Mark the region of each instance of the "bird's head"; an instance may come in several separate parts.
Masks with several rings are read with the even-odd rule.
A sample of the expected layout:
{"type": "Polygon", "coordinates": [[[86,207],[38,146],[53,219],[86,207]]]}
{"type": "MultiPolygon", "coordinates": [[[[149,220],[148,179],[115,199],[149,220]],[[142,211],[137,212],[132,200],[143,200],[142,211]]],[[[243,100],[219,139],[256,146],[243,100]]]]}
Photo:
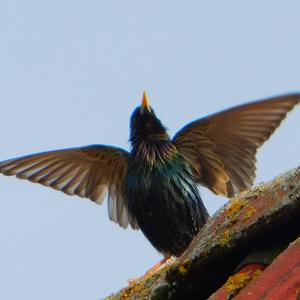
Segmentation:
{"type": "Polygon", "coordinates": [[[133,146],[146,141],[151,142],[169,141],[169,137],[166,131],[166,128],[162,125],[161,121],[157,118],[153,109],[149,104],[148,96],[146,92],[144,92],[142,101],[141,105],[136,108],[133,113],[131,117],[130,129],[130,140],[133,146]]]}

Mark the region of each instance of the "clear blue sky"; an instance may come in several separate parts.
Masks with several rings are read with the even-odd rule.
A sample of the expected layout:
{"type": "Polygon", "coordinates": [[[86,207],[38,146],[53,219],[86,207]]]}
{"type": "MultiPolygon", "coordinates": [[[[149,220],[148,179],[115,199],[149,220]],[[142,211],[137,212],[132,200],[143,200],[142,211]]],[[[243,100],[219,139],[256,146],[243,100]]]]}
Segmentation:
{"type": "MultiPolygon", "coordinates": [[[[178,1],[174,0],[144,1],[73,1],[60,0],[40,1],[2,0],[0,4],[0,117],[1,137],[0,160],[40,151],[99,143],[116,145],[128,148],[128,123],[131,112],[140,102],[143,90],[147,89],[153,108],[172,134],[189,121],[234,105],[274,95],[300,90],[300,1],[178,1]]],[[[141,275],[161,258],[140,232],[122,229],[108,220],[106,206],[100,207],[88,201],[20,180],[0,176],[0,299],[61,300],[76,300],[99,299],[126,285],[127,279],[141,275]]],[[[299,129],[300,111],[299,106],[288,118],[268,143],[259,152],[257,182],[266,181],[283,171],[299,165],[299,129]]],[[[203,189],[202,196],[211,214],[226,201],[203,189]]]]}

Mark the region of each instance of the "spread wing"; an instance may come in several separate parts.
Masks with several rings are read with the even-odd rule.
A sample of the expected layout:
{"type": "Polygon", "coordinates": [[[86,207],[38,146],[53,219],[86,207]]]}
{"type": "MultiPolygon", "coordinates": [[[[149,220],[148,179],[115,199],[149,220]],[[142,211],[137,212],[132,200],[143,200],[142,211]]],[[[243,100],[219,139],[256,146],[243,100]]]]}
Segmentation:
{"type": "Polygon", "coordinates": [[[249,188],[253,183],[255,176],[256,151],[270,136],[279,125],[286,115],[300,100],[300,94],[292,94],[254,102],[229,109],[213,115],[195,121],[187,125],[178,132],[173,138],[173,142],[194,169],[194,172],[200,183],[211,189],[214,193],[229,196],[249,188]]]}
{"type": "Polygon", "coordinates": [[[51,151],[8,160],[0,163],[0,173],[10,176],[14,175],[19,178],[24,179],[57,189],[69,195],[76,195],[84,198],[88,198],[98,204],[102,204],[106,196],[108,200],[108,211],[110,219],[125,228],[130,224],[133,228],[137,229],[137,225],[134,219],[128,212],[126,200],[124,196],[123,181],[127,168],[127,162],[129,157],[129,153],[122,149],[109,146],[99,145],[93,145],[84,147],[51,151]]]}

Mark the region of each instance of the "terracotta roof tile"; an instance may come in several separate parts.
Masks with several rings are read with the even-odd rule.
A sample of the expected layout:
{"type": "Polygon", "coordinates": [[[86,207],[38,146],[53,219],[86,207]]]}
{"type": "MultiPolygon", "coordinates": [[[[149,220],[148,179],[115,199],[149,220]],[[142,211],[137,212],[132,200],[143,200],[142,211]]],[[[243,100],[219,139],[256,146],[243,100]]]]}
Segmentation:
{"type": "Polygon", "coordinates": [[[300,299],[300,237],[294,242],[269,266],[265,270],[259,277],[248,285],[237,295],[236,300],[257,300],[261,299],[268,300],[296,300],[300,299]]]}

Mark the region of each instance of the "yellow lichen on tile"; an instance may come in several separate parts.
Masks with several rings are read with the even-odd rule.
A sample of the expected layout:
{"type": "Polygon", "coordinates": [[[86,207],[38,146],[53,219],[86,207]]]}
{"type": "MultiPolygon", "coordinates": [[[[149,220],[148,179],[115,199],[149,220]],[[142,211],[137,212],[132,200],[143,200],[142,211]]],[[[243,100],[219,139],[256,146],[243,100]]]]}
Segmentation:
{"type": "Polygon", "coordinates": [[[263,271],[259,269],[258,269],[253,273],[252,278],[252,280],[256,279],[258,277],[262,274],[263,271]]]}
{"type": "Polygon", "coordinates": [[[179,272],[184,275],[185,274],[187,273],[187,269],[184,265],[180,265],[178,269],[179,272]]]}
{"type": "Polygon", "coordinates": [[[255,279],[260,276],[263,271],[258,269],[258,270],[251,274],[250,272],[241,272],[229,277],[226,283],[225,284],[225,288],[229,294],[230,293],[231,295],[235,295],[242,289],[251,281],[255,279]]]}
{"type": "Polygon", "coordinates": [[[130,299],[131,297],[132,296],[138,293],[139,294],[143,294],[145,295],[149,293],[149,288],[146,286],[144,281],[136,283],[131,283],[128,287],[122,290],[120,294],[120,299],[123,300],[130,299]]]}
{"type": "Polygon", "coordinates": [[[226,210],[226,217],[227,221],[229,221],[231,225],[237,222],[239,217],[239,215],[242,209],[246,206],[247,202],[242,199],[234,198],[229,204],[226,210]]]}
{"type": "Polygon", "coordinates": [[[172,264],[170,264],[165,266],[161,269],[147,276],[147,275],[143,276],[139,279],[130,281],[129,286],[120,291],[119,298],[120,300],[124,300],[131,299],[135,296],[138,295],[140,300],[141,299],[149,295],[151,291],[151,287],[154,281],[156,280],[164,274],[171,268],[172,264]]]}
{"type": "Polygon", "coordinates": [[[230,231],[228,228],[226,229],[221,233],[220,233],[219,237],[218,242],[221,246],[226,246],[224,245],[228,246],[229,244],[230,235],[230,231]]]}
{"type": "Polygon", "coordinates": [[[131,281],[128,287],[122,290],[120,294],[120,299],[124,300],[126,299],[130,299],[130,297],[137,293],[149,293],[149,290],[147,284],[149,280],[150,279],[146,279],[144,280],[131,281]]]}
{"type": "Polygon", "coordinates": [[[256,208],[254,207],[249,208],[247,211],[246,211],[243,219],[245,220],[243,221],[246,221],[250,219],[255,213],[256,212],[256,208]]]}
{"type": "Polygon", "coordinates": [[[229,203],[229,205],[227,209],[227,216],[231,217],[239,213],[244,206],[246,206],[247,202],[241,199],[235,198],[229,203]]]}
{"type": "Polygon", "coordinates": [[[225,289],[230,293],[234,293],[238,291],[248,284],[248,283],[251,279],[251,278],[248,273],[238,273],[234,275],[229,277],[229,278],[225,284],[225,289]]]}

